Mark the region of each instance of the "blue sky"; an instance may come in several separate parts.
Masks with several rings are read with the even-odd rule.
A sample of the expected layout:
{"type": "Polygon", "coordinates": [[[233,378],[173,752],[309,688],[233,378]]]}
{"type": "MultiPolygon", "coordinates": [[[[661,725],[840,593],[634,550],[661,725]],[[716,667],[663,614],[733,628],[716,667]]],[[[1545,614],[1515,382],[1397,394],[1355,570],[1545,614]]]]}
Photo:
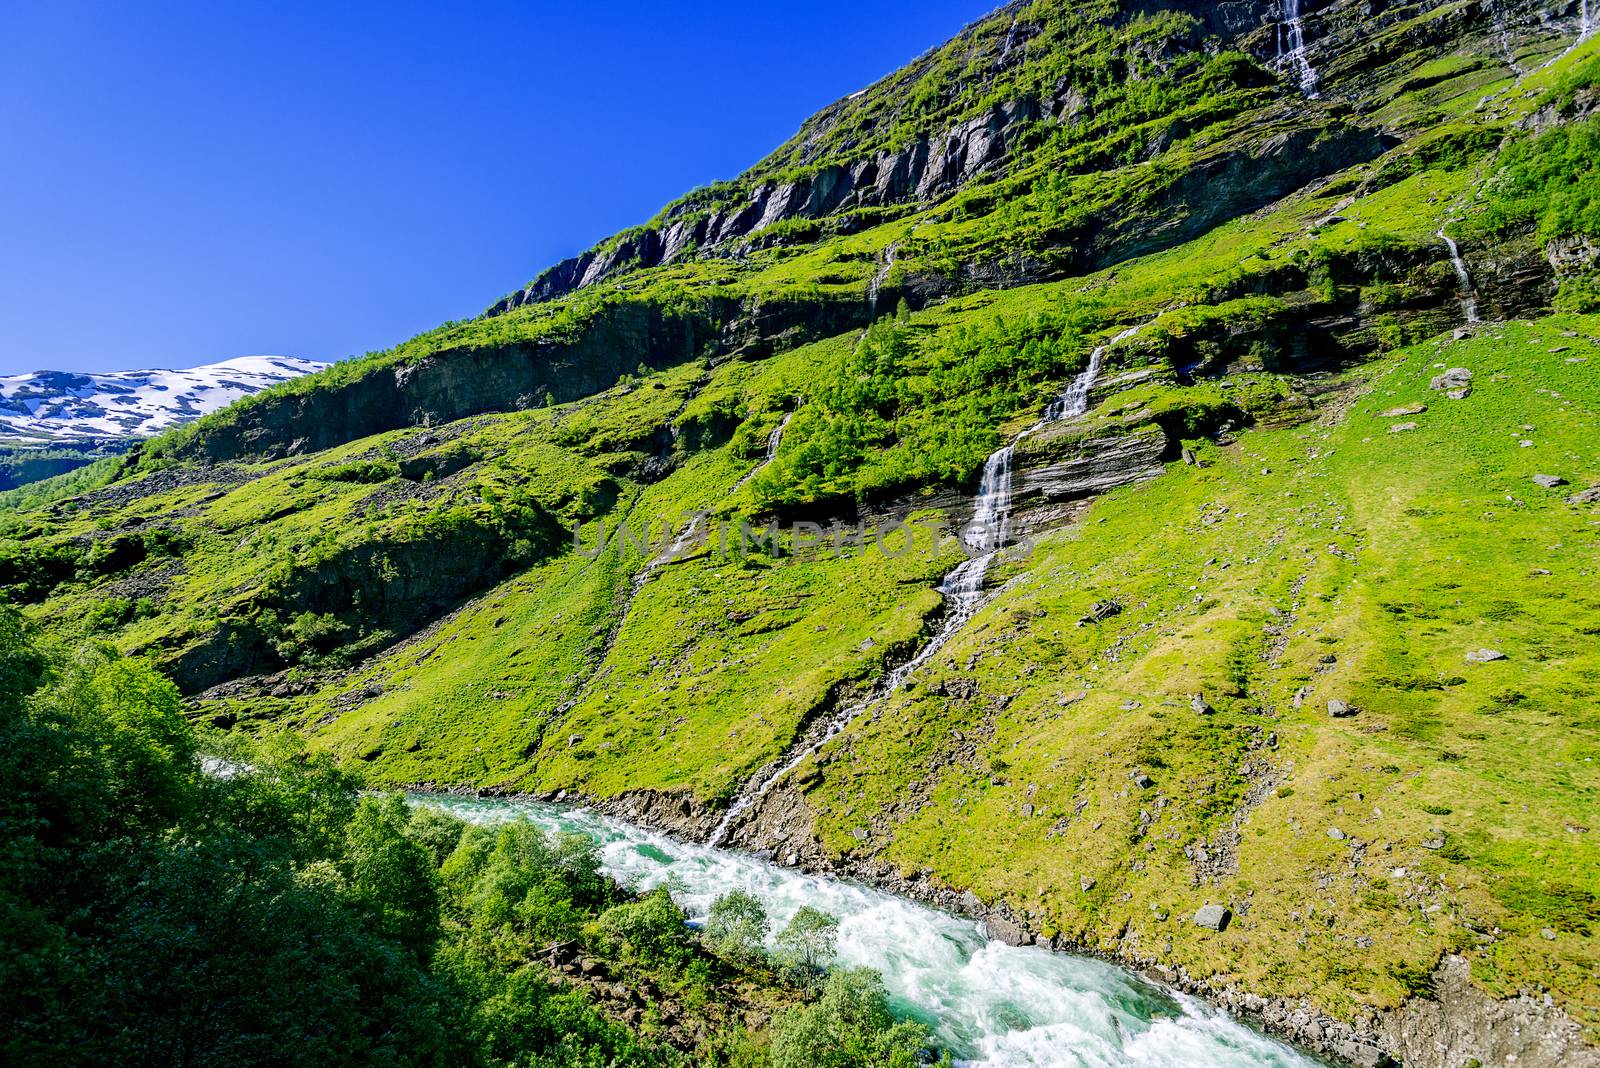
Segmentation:
{"type": "Polygon", "coordinates": [[[669,199],[709,180],[731,177],[781,142],[813,111],[899,67],[994,7],[997,0],[813,0],[805,5],[718,2],[689,5],[595,0],[555,4],[43,3],[0,0],[0,372],[188,366],[239,355],[273,352],[329,360],[384,347],[445,320],[472,316],[549,264],[651,214],[669,199]]]}

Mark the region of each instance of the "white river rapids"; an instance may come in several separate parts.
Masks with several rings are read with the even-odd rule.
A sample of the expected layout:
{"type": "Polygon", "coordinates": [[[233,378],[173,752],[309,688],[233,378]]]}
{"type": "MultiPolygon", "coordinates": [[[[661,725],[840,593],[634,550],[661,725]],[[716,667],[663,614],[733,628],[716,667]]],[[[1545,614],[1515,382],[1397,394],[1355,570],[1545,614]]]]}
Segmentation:
{"type": "Polygon", "coordinates": [[[540,803],[426,795],[411,800],[437,806],[473,823],[527,818],[549,831],[578,831],[599,841],[604,871],[621,883],[643,890],[671,881],[674,898],[693,916],[703,916],[715,896],[739,887],[762,900],[777,931],[800,906],[809,904],[839,917],[839,963],[873,967],[882,974],[897,1011],[930,1025],[939,1047],[950,1051],[957,1064],[985,1068],[1110,1068],[1232,1068],[1238,1066],[1313,1068],[1321,1063],[1265,1036],[1199,1000],[1156,985],[1127,970],[1090,958],[1008,946],[986,937],[978,924],[878,890],[838,880],[804,874],[746,855],[677,840],[590,811],[540,803]]]}

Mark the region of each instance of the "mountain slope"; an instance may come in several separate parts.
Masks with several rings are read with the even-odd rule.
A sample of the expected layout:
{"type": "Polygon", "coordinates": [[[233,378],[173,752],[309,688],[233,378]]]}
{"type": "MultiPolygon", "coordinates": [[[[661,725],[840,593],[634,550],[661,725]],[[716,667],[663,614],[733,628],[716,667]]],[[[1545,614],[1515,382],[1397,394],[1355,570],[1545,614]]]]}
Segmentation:
{"type": "Polygon", "coordinates": [[[143,445],[111,484],[45,509],[6,515],[0,585],[61,636],[100,636],[159,662],[217,727],[302,731],[383,783],[585,797],[650,823],[877,880],[985,919],[1003,936],[1092,949],[1169,974],[1315,1047],[1358,1062],[1592,1064],[1598,1027],[1594,625],[1600,279],[1599,52],[1583,6],[1438,4],[1038,3],[1013,3],[879,85],[827,109],[764,163],[549,271],[480,318],[286,384],[143,445]],[[987,540],[968,525],[1000,500],[1008,536],[987,540]],[[1223,931],[1191,922],[1206,903],[1232,909],[1223,931]]]}
{"type": "Polygon", "coordinates": [[[242,357],[188,369],[111,372],[91,374],[47,371],[0,377],[0,436],[24,439],[74,440],[149,436],[223,408],[237,400],[296,377],[313,373],[326,365],[291,357],[254,356],[242,357]]]}

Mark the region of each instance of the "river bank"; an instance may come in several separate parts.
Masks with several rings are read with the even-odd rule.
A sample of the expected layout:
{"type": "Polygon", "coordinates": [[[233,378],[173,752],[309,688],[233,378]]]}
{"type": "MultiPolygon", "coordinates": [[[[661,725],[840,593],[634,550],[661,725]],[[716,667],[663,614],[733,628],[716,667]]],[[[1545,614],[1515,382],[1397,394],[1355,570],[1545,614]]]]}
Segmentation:
{"type": "Polygon", "coordinates": [[[977,920],[921,904],[861,883],[805,872],[750,855],[687,842],[596,811],[527,800],[429,794],[413,797],[477,822],[527,817],[549,830],[579,831],[598,839],[607,874],[644,890],[668,882],[677,900],[694,915],[703,915],[715,896],[738,887],[761,898],[778,927],[805,903],[840,917],[840,963],[867,966],[882,971],[897,1010],[928,1025],[941,1046],[972,1068],[1075,1065],[1109,1068],[1123,1065],[1313,1067],[1322,1063],[1240,1022],[1197,998],[1097,958],[1005,944],[977,920]]]}

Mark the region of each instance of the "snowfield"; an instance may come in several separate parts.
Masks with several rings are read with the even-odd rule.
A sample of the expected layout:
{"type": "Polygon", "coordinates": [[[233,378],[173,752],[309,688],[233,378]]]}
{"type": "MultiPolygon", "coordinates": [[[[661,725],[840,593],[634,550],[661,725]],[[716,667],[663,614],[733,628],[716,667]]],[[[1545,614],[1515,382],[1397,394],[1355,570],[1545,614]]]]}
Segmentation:
{"type": "Polygon", "coordinates": [[[190,421],[285,380],[318,371],[326,364],[285,356],[247,356],[184,370],[152,370],[93,373],[46,371],[0,377],[0,439],[39,438],[75,440],[151,436],[173,426],[190,421]]]}

